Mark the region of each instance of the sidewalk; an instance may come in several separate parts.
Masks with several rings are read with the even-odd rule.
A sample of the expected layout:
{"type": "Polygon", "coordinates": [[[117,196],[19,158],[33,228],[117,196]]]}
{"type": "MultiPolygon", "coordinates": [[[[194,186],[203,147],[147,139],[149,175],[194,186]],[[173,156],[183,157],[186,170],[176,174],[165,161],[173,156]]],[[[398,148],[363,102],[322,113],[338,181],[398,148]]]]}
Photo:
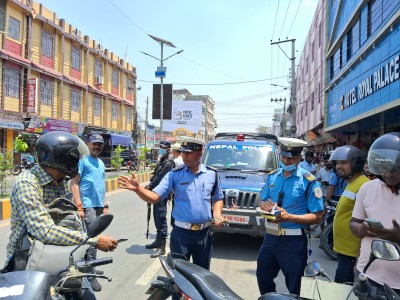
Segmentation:
{"type": "MultiPolygon", "coordinates": [[[[11,214],[11,207],[9,198],[3,198],[5,199],[0,199],[0,221],[5,220],[10,218],[11,214]]],[[[114,179],[107,179],[105,180],[106,188],[106,193],[119,189],[118,185],[117,178],[112,178],[114,179]]],[[[141,183],[149,181],[151,176],[151,171],[148,171],[148,172],[136,175],[138,179],[141,183]]],[[[8,175],[7,178],[8,185],[7,189],[7,193],[9,194],[15,181],[16,176],[12,175],[8,175]]],[[[124,175],[126,174],[122,174],[120,175],[124,175]]]]}

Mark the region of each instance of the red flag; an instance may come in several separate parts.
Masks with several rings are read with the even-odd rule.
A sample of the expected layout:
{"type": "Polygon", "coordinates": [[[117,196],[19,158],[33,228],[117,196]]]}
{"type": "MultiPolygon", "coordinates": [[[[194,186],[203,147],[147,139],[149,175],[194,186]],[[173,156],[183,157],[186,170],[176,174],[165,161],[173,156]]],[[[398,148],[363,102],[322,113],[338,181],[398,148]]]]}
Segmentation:
{"type": "Polygon", "coordinates": [[[311,130],[309,131],[310,141],[311,141],[316,138],[316,134],[312,131],[311,130]]]}

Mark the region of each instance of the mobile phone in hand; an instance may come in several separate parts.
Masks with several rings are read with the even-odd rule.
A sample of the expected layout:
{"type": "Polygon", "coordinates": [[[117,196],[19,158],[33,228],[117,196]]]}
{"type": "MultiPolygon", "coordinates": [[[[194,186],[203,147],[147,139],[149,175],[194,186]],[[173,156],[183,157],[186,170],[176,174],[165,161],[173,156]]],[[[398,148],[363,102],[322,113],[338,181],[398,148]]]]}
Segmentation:
{"type": "Polygon", "coordinates": [[[383,224],[378,220],[370,218],[368,218],[364,220],[367,224],[373,228],[379,229],[384,228],[383,224]]]}
{"type": "Polygon", "coordinates": [[[120,238],[122,239],[118,239],[117,242],[117,243],[121,243],[126,241],[129,239],[125,238],[120,238]]]}

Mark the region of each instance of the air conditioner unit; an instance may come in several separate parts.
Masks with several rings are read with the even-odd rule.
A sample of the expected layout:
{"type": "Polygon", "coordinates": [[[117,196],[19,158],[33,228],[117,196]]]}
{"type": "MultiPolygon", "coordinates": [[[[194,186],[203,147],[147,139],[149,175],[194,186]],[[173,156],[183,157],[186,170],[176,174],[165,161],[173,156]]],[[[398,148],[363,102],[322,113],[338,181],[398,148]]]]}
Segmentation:
{"type": "Polygon", "coordinates": [[[102,44],[98,44],[98,49],[103,52],[104,50],[104,46],[102,44]]]}
{"type": "Polygon", "coordinates": [[[81,30],[77,29],[75,29],[75,35],[79,37],[82,37],[82,33],[81,30]]]}
{"type": "Polygon", "coordinates": [[[103,84],[104,82],[104,78],[100,76],[96,77],[96,83],[99,84],[103,84]]]}

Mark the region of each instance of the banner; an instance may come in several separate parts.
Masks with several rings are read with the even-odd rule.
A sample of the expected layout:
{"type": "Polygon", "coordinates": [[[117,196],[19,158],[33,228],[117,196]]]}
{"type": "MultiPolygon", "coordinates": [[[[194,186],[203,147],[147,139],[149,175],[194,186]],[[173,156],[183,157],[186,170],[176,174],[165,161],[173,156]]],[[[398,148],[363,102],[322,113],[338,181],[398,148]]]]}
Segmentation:
{"type": "Polygon", "coordinates": [[[37,111],[37,101],[38,79],[34,78],[31,78],[27,80],[28,99],[27,104],[27,113],[36,113],[37,111]]]}
{"type": "Polygon", "coordinates": [[[83,124],[77,122],[73,122],[69,121],[43,117],[37,116],[32,116],[30,120],[29,124],[26,130],[28,132],[41,133],[45,133],[53,131],[63,131],[71,133],[75,135],[82,135],[84,128],[83,124]]]}
{"type": "Polygon", "coordinates": [[[174,136],[192,136],[196,135],[200,131],[204,131],[204,128],[202,126],[202,101],[195,101],[173,100],[172,103],[172,116],[171,120],[164,120],[164,131],[172,132],[174,136]]]}

